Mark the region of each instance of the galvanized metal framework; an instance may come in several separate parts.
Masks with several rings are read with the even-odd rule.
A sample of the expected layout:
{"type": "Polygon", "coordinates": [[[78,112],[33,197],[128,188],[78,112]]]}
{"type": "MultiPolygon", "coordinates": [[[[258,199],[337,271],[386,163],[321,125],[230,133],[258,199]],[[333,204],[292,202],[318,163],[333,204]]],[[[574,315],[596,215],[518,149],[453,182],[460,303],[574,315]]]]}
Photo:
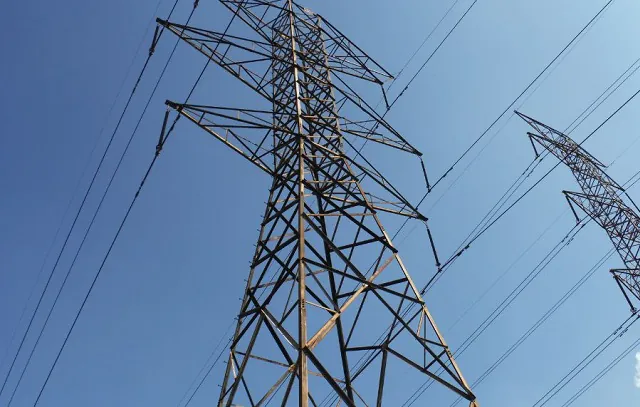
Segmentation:
{"type": "MultiPolygon", "coordinates": [[[[165,27],[261,96],[271,106],[262,110],[166,102],[169,106],[268,174],[272,182],[220,394],[218,406],[307,405],[381,406],[388,388],[411,390],[402,386],[411,374],[429,377],[475,405],[475,398],[456,364],[423,299],[380,221],[382,212],[427,221],[351,143],[355,138],[381,144],[417,156],[421,155],[365,101],[348,81],[356,79],[380,88],[392,76],[322,17],[290,1],[221,1],[253,37],[223,33],[157,20],[165,27]],[[365,191],[365,184],[376,191],[375,195],[365,191]]],[[[430,242],[437,263],[434,241],[430,242]]]]}
{"type": "Polygon", "coordinates": [[[574,213],[578,217],[573,206],[576,205],[605,230],[616,248],[626,267],[625,269],[610,270],[620,288],[634,313],[637,309],[637,303],[640,299],[640,218],[637,213],[638,209],[629,198],[635,209],[626,204],[622,198],[626,193],[624,189],[606,174],[604,165],[566,135],[523,114],[518,113],[537,133],[527,133],[535,149],[534,141],[555,156],[570,168],[583,192],[573,192],[563,191],[574,213]]]}

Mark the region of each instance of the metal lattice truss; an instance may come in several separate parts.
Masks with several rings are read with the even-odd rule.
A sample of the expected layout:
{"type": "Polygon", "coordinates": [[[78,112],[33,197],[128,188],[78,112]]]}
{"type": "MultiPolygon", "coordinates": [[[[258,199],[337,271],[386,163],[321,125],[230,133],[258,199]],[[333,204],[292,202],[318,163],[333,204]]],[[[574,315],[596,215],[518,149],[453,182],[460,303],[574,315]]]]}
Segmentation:
{"type": "Polygon", "coordinates": [[[595,158],[566,135],[523,114],[518,113],[524,120],[536,130],[536,134],[528,133],[535,150],[535,142],[555,156],[570,168],[583,192],[573,192],[563,191],[575,215],[574,205],[578,206],[583,211],[606,231],[627,268],[623,269],[615,269],[611,271],[634,312],[637,308],[633,301],[640,301],[640,218],[637,213],[623,201],[622,196],[626,194],[625,190],[605,173],[606,166],[595,158]]]}
{"type": "Polygon", "coordinates": [[[416,155],[421,155],[388,124],[345,81],[354,77],[379,87],[390,75],[323,18],[289,1],[254,1],[221,1],[253,34],[252,39],[162,21],[158,22],[271,103],[271,110],[238,109],[167,102],[169,106],[268,174],[273,179],[220,394],[218,406],[298,405],[303,406],[381,406],[388,388],[407,392],[406,379],[417,375],[417,384],[429,377],[475,405],[475,399],[423,300],[378,217],[381,212],[427,221],[362,154],[352,158],[346,151],[355,151],[348,138],[364,139],[416,155]],[[339,113],[347,107],[363,117],[351,121],[339,113]],[[377,192],[373,195],[363,190],[365,183],[377,192]]]}

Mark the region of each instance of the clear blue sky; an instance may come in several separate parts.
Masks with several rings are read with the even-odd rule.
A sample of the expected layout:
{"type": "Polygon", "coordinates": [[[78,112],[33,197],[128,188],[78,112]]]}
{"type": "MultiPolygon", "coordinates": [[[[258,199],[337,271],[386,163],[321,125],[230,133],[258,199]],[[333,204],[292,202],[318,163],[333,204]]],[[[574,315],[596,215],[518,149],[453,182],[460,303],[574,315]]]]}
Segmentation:
{"type": "MultiPolygon", "coordinates": [[[[176,406],[237,311],[268,187],[265,176],[184,121],[160,157],[42,398],[41,406],[176,406]]],[[[38,2],[2,2],[4,24],[0,38],[0,123],[0,214],[0,353],[16,351],[10,337],[88,159],[93,170],[99,157],[88,157],[105,122],[107,130],[97,145],[101,152],[125,102],[122,94],[111,117],[106,117],[143,35],[146,39],[123,89],[128,92],[145,56],[156,0],[93,2],[38,2]]],[[[439,176],[602,6],[604,0],[481,0],[388,116],[388,120],[424,154],[431,177],[439,176]]],[[[560,190],[578,188],[566,168],[561,167],[472,247],[426,298],[453,351],[571,227],[574,218],[567,212],[496,288],[454,328],[449,327],[567,206],[560,190]]],[[[622,264],[616,256],[476,390],[482,406],[529,406],[628,315],[628,309],[607,270],[622,264]]],[[[179,47],[84,249],[40,347],[12,406],[31,406],[48,368],[154,151],[166,99],[183,100],[205,61],[185,45],[179,47]]],[[[567,125],[639,56],[640,4],[632,0],[617,0],[606,14],[523,106],[522,111],[562,130],[567,125]]],[[[455,186],[433,207],[461,167],[421,207],[429,217],[441,257],[447,257],[533,157],[524,124],[512,118],[455,186]]],[[[303,4],[324,15],[391,72],[397,73],[452,1],[413,1],[354,0],[347,2],[309,0],[303,4]]],[[[591,224],[458,361],[467,379],[472,382],[611,247],[603,231],[591,224]]],[[[583,407],[638,405],[640,389],[634,387],[635,351],[579,401],[583,407]]],[[[585,145],[600,160],[608,164],[638,138],[640,100],[629,105],[585,145]]],[[[175,40],[167,34],[160,45],[104,168],[112,170],[175,40]]],[[[192,100],[197,103],[251,107],[255,99],[219,69],[211,68],[192,100]]],[[[423,233],[415,232],[397,243],[412,275],[422,283],[433,273],[432,260],[424,256],[427,241],[423,233]]],[[[580,141],[640,86],[640,77],[634,77],[572,134],[580,141]]],[[[415,200],[423,193],[420,170],[390,159],[384,169],[408,197],[415,200]]],[[[614,355],[640,336],[638,326],[548,405],[559,405],[614,355]]],[[[213,0],[202,1],[192,25],[221,30],[231,15],[213,0]]],[[[403,85],[470,1],[463,0],[399,80],[403,85]]],[[[621,184],[639,168],[637,142],[609,170],[621,184]]],[[[216,399],[222,371],[221,363],[190,405],[208,406],[216,399]]],[[[72,258],[72,250],[65,254],[52,286],[57,287],[72,258]]],[[[184,22],[192,4],[182,0],[173,21],[184,22]]],[[[549,158],[533,176],[538,177],[555,162],[549,158]]],[[[172,2],[164,0],[158,15],[165,17],[172,2]]],[[[87,205],[94,208],[100,196],[92,194],[87,205]]],[[[74,234],[69,247],[78,247],[80,234],[74,234]]],[[[97,181],[101,190],[108,179],[104,173],[97,181]]],[[[89,220],[87,213],[80,218],[80,230],[89,220]]],[[[47,258],[45,272],[53,265],[54,256],[47,258]]],[[[428,392],[417,405],[428,405],[428,392]]],[[[72,219],[66,217],[62,228],[66,231],[72,219]]],[[[85,189],[90,179],[83,177],[80,186],[85,189]]],[[[640,201],[639,189],[629,193],[640,201]]],[[[2,378],[9,365],[0,366],[2,378]]],[[[76,195],[71,208],[80,205],[76,195]]],[[[58,238],[53,253],[62,245],[58,238]]]]}

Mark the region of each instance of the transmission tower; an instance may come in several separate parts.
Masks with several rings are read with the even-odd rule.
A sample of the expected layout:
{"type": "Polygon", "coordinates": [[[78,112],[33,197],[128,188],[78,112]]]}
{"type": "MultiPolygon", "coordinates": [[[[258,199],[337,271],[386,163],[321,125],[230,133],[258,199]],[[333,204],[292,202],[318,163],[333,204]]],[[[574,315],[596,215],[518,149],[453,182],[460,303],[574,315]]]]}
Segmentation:
{"type": "MultiPolygon", "coordinates": [[[[394,398],[401,398],[413,373],[420,384],[428,377],[477,406],[473,395],[380,219],[382,214],[408,217],[426,223],[425,219],[352,143],[357,139],[390,147],[415,156],[422,156],[360,96],[365,84],[385,93],[382,84],[392,76],[325,19],[289,0],[272,1],[246,0],[220,0],[234,14],[230,28],[221,33],[157,19],[160,24],[261,96],[265,109],[230,108],[218,106],[183,104],[167,101],[167,105],[255,165],[272,179],[269,196],[223,379],[218,406],[262,406],[267,404],[311,406],[381,406],[392,389],[394,398]],[[238,22],[239,34],[230,33],[238,22]]],[[[437,256],[428,226],[427,231],[437,266],[437,256]]]]}
{"type": "Polygon", "coordinates": [[[563,191],[576,218],[578,218],[574,205],[578,207],[606,231],[615,248],[625,264],[626,269],[612,269],[611,273],[622,291],[634,314],[637,310],[637,304],[640,299],[640,218],[637,213],[638,209],[623,188],[605,173],[606,166],[566,135],[521,113],[517,112],[537,133],[527,133],[538,156],[535,143],[540,145],[569,167],[583,192],[573,192],[563,191]],[[623,195],[628,198],[635,210],[624,202],[623,195]]]}

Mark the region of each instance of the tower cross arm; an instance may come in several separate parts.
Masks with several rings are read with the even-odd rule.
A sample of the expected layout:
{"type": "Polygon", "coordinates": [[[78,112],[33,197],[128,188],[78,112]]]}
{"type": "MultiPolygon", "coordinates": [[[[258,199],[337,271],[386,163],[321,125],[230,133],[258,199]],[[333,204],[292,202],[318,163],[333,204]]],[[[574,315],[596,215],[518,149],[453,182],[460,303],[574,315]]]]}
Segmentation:
{"type": "Polygon", "coordinates": [[[257,110],[236,109],[217,107],[180,104],[167,100],[167,105],[223,143],[233,151],[244,157],[269,175],[274,176],[272,154],[277,154],[277,149],[269,147],[267,143],[272,132],[272,127],[261,117],[265,112],[257,110]],[[257,130],[261,133],[254,140],[237,133],[238,129],[249,130],[257,130]]]}

